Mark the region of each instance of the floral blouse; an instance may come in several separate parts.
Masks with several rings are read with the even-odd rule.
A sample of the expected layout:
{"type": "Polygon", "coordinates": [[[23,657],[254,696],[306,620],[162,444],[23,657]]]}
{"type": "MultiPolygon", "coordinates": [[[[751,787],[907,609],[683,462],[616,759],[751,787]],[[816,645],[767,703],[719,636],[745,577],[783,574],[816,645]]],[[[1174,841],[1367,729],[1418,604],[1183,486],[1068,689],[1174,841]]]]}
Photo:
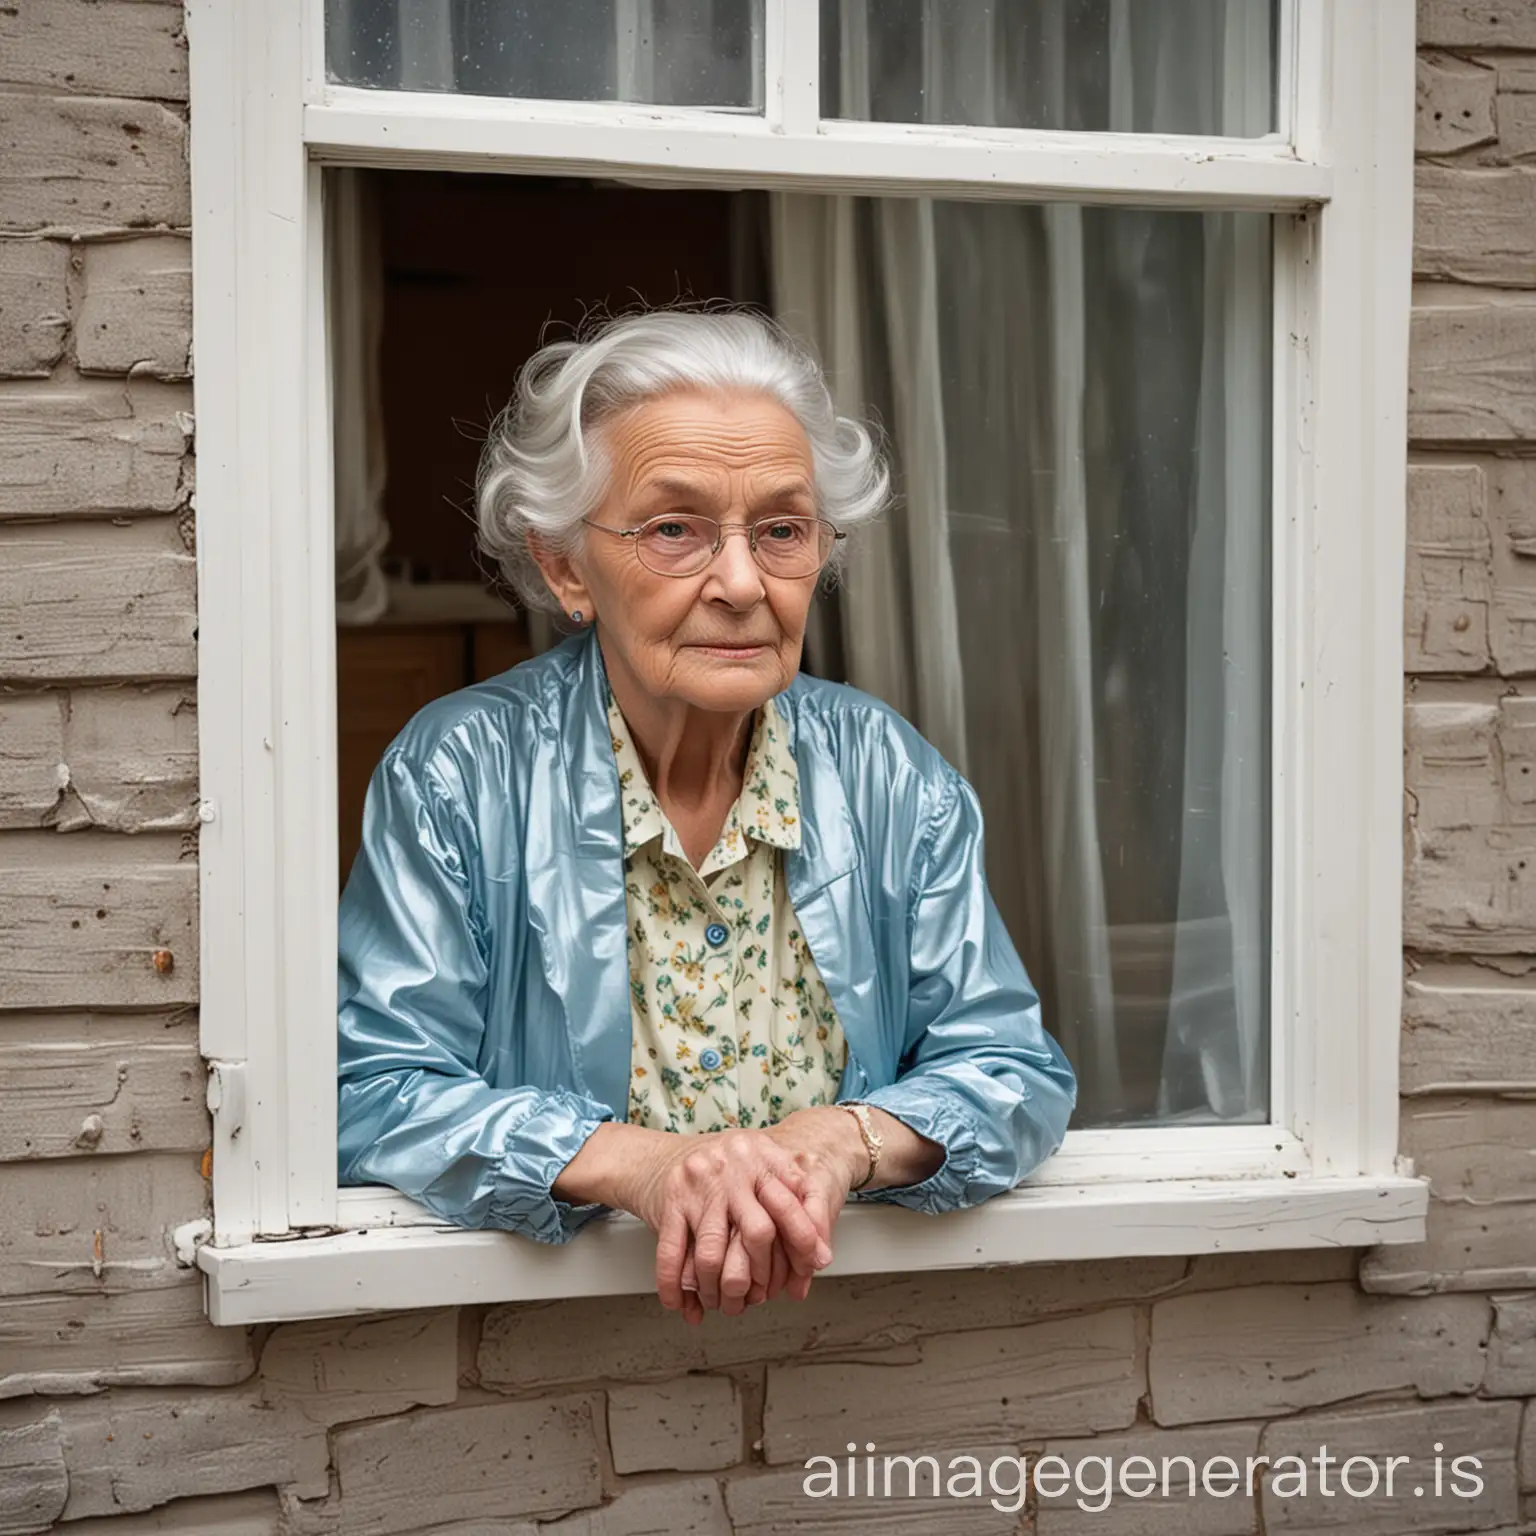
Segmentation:
{"type": "Polygon", "coordinates": [[[798,771],[771,699],[757,713],[740,794],[714,847],[696,871],[658,802],[618,706],[609,696],[608,715],[621,784],[632,1011],[632,1053],[628,1121],[651,1128],[687,1133],[770,1125],[796,1109],[834,1102],[847,1056],[840,1023],[789,902],[781,851],[800,847],[798,771]]]}

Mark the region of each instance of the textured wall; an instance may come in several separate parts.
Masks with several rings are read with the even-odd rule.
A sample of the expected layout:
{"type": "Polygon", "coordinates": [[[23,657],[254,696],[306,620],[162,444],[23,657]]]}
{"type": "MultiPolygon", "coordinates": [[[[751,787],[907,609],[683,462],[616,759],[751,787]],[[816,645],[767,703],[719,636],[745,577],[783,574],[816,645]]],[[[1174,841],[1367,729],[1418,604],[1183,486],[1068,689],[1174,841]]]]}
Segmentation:
{"type": "Polygon", "coordinates": [[[179,8],[162,0],[23,0],[0,8],[0,1162],[0,1536],[63,1527],[79,1536],[522,1532],[550,1519],[558,1536],[768,1536],[791,1528],[875,1533],[1447,1531],[1536,1529],[1536,709],[1523,680],[1536,674],[1536,2],[1423,0],[1411,485],[1404,1147],[1433,1179],[1430,1239],[1422,1248],[1290,1255],[1158,1260],[821,1283],[806,1307],[780,1306],[691,1333],[644,1298],[411,1314],[241,1332],[207,1327],[196,1282],[171,1261],[166,1230],[202,1208],[207,1134],[195,1029],[195,747],[185,77],[179,8]],[[1264,1495],[1167,1509],[1120,1500],[1100,1515],[1045,1500],[1014,1517],[974,1503],[940,1510],[803,1499],[800,1461],[856,1437],[888,1451],[1011,1450],[1161,1454],[1431,1454],[1434,1443],[1484,1458],[1485,1494],[1472,1504],[1433,1495],[1365,1505],[1264,1495]]]}

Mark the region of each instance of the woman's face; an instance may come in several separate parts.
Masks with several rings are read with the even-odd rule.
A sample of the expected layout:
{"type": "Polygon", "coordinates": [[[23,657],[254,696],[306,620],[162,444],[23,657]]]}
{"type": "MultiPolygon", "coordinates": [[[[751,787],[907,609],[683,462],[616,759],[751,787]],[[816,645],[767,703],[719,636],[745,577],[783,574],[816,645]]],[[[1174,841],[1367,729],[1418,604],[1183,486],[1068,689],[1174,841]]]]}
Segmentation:
{"type": "MultiPolygon", "coordinates": [[[[566,612],[579,609],[597,622],[609,672],[622,671],[648,696],[721,712],[749,712],[788,685],[799,669],[805,624],[819,574],[790,579],[771,575],[757,566],[744,533],[728,533],[712,563],[695,576],[658,575],[640,562],[632,541],[589,528],[580,551],[564,560],[540,561],[566,612]]],[[[589,521],[613,529],[631,529],[660,514],[694,513],[728,524],[749,524],[763,518],[816,514],[811,447],[794,415],[762,395],[688,392],[669,395],[636,408],[609,427],[605,441],[613,472],[608,494],[589,521]]]]}

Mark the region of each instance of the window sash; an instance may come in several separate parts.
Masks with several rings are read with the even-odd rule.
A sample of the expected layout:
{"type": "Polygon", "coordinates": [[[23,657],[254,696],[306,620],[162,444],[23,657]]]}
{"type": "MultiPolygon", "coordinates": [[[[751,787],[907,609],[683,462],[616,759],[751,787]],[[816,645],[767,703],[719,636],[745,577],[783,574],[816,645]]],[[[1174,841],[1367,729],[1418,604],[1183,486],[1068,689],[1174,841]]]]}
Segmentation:
{"type": "Polygon", "coordinates": [[[763,114],[599,102],[573,102],[366,89],[331,84],[324,73],[324,0],[282,0],[287,7],[303,7],[309,35],[303,135],[311,157],[332,164],[495,170],[642,177],[675,182],[820,191],[1132,203],[1151,206],[1295,210],[1330,198],[1332,178],[1322,147],[1323,94],[1315,77],[1325,48],[1327,0],[1282,0],[1277,50],[1279,131],[1260,138],[1016,130],[975,126],[911,125],[821,118],[818,0],[765,0],[763,114]]]}
{"type": "Polygon", "coordinates": [[[821,123],[813,0],[767,0],[765,116],[343,90],[324,82],[322,0],[271,0],[257,8],[188,0],[193,86],[194,296],[199,473],[202,1046],[211,1063],[216,1237],[225,1242],[335,1225],[335,664],[330,435],[321,207],[324,164],[403,165],[637,176],[701,184],[1277,211],[1274,311],[1272,1125],[1074,1132],[1038,1182],[1056,1189],[1124,1179],[1390,1177],[1394,1168],[1400,983],[1401,609],[1413,79],[1412,0],[1363,5],[1290,0],[1280,56],[1279,133],[1261,141],[821,123]]]}

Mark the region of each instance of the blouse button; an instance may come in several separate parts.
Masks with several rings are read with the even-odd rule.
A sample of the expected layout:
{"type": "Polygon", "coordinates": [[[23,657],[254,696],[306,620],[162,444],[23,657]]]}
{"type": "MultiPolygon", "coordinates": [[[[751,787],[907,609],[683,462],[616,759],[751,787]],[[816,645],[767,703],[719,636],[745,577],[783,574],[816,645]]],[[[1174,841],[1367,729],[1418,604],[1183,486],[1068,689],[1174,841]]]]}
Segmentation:
{"type": "Polygon", "coordinates": [[[719,947],[725,944],[729,936],[728,930],[724,924],[715,921],[707,926],[704,933],[707,942],[714,947],[719,947]]]}
{"type": "Polygon", "coordinates": [[[701,1052],[699,1059],[700,1066],[707,1071],[716,1070],[721,1064],[721,1057],[719,1052],[711,1048],[701,1052]]]}

